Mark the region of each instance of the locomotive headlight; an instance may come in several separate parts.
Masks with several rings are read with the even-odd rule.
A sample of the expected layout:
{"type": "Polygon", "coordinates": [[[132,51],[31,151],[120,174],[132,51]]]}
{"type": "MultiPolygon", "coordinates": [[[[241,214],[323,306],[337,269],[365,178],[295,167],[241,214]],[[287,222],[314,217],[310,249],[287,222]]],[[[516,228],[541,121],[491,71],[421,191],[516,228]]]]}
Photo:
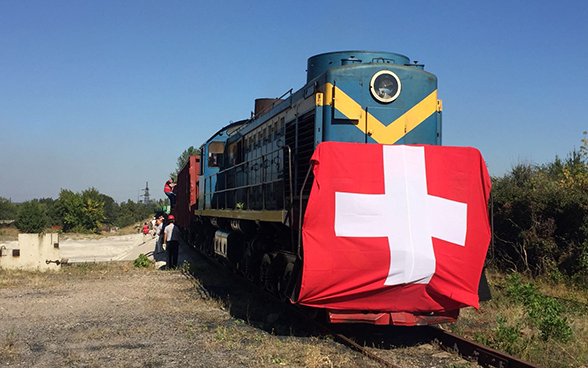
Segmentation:
{"type": "Polygon", "coordinates": [[[397,75],[390,71],[383,70],[376,73],[372,78],[370,84],[370,89],[372,94],[377,101],[384,103],[389,103],[395,100],[399,96],[401,89],[401,83],[397,75]]]}

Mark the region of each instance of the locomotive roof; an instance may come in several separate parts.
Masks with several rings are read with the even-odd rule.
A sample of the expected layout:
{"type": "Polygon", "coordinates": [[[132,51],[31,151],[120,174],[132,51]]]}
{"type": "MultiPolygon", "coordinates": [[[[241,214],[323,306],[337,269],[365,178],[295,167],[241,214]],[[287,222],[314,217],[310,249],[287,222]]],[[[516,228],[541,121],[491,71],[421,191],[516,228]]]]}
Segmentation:
{"type": "Polygon", "coordinates": [[[227,132],[227,136],[230,136],[241,129],[250,122],[250,119],[245,119],[239,121],[230,123],[219,130],[208,139],[205,143],[206,144],[207,144],[212,141],[217,137],[223,135],[224,132],[227,132]]]}

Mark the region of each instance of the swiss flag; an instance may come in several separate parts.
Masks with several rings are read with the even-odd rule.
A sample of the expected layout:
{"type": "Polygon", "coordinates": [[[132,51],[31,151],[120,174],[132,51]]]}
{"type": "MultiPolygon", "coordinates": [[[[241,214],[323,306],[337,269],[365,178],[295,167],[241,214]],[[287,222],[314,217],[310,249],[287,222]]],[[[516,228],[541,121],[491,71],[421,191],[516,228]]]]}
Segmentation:
{"type": "Polygon", "coordinates": [[[435,146],[410,146],[324,142],[319,145],[312,158],[315,178],[305,214],[303,228],[303,271],[300,291],[296,302],[304,305],[334,309],[409,312],[445,311],[467,306],[478,307],[478,285],[491,235],[487,210],[491,184],[483,159],[476,149],[470,148],[435,146]]]}

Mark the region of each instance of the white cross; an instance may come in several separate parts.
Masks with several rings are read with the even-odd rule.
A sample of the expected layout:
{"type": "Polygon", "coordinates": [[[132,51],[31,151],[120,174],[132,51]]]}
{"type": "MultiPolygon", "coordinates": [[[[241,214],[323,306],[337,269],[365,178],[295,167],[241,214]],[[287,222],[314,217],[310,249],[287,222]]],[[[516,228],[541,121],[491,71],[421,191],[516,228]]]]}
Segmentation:
{"type": "Polygon", "coordinates": [[[335,192],[335,232],[338,237],[387,237],[390,249],[390,269],[384,285],[394,285],[410,283],[427,284],[435,272],[436,262],[432,241],[433,237],[464,246],[467,226],[467,204],[429,195],[427,189],[424,147],[390,146],[383,146],[384,178],[385,190],[384,194],[367,194],[335,192]]]}

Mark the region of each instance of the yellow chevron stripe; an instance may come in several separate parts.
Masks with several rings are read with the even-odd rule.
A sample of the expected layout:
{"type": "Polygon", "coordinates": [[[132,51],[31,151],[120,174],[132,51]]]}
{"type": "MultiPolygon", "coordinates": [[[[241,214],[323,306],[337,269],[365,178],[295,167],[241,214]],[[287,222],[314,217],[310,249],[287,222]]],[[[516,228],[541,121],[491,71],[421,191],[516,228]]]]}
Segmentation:
{"type": "Polygon", "coordinates": [[[364,119],[365,110],[343,91],[327,82],[325,90],[325,97],[323,102],[332,106],[333,100],[333,90],[335,95],[334,103],[336,109],[350,119],[356,119],[360,122],[356,127],[366,134],[370,135],[376,142],[383,144],[392,144],[396,142],[419,125],[430,116],[437,111],[437,90],[434,91],[404,114],[389,124],[385,125],[368,112],[367,117],[367,132],[363,123],[364,119]]]}

